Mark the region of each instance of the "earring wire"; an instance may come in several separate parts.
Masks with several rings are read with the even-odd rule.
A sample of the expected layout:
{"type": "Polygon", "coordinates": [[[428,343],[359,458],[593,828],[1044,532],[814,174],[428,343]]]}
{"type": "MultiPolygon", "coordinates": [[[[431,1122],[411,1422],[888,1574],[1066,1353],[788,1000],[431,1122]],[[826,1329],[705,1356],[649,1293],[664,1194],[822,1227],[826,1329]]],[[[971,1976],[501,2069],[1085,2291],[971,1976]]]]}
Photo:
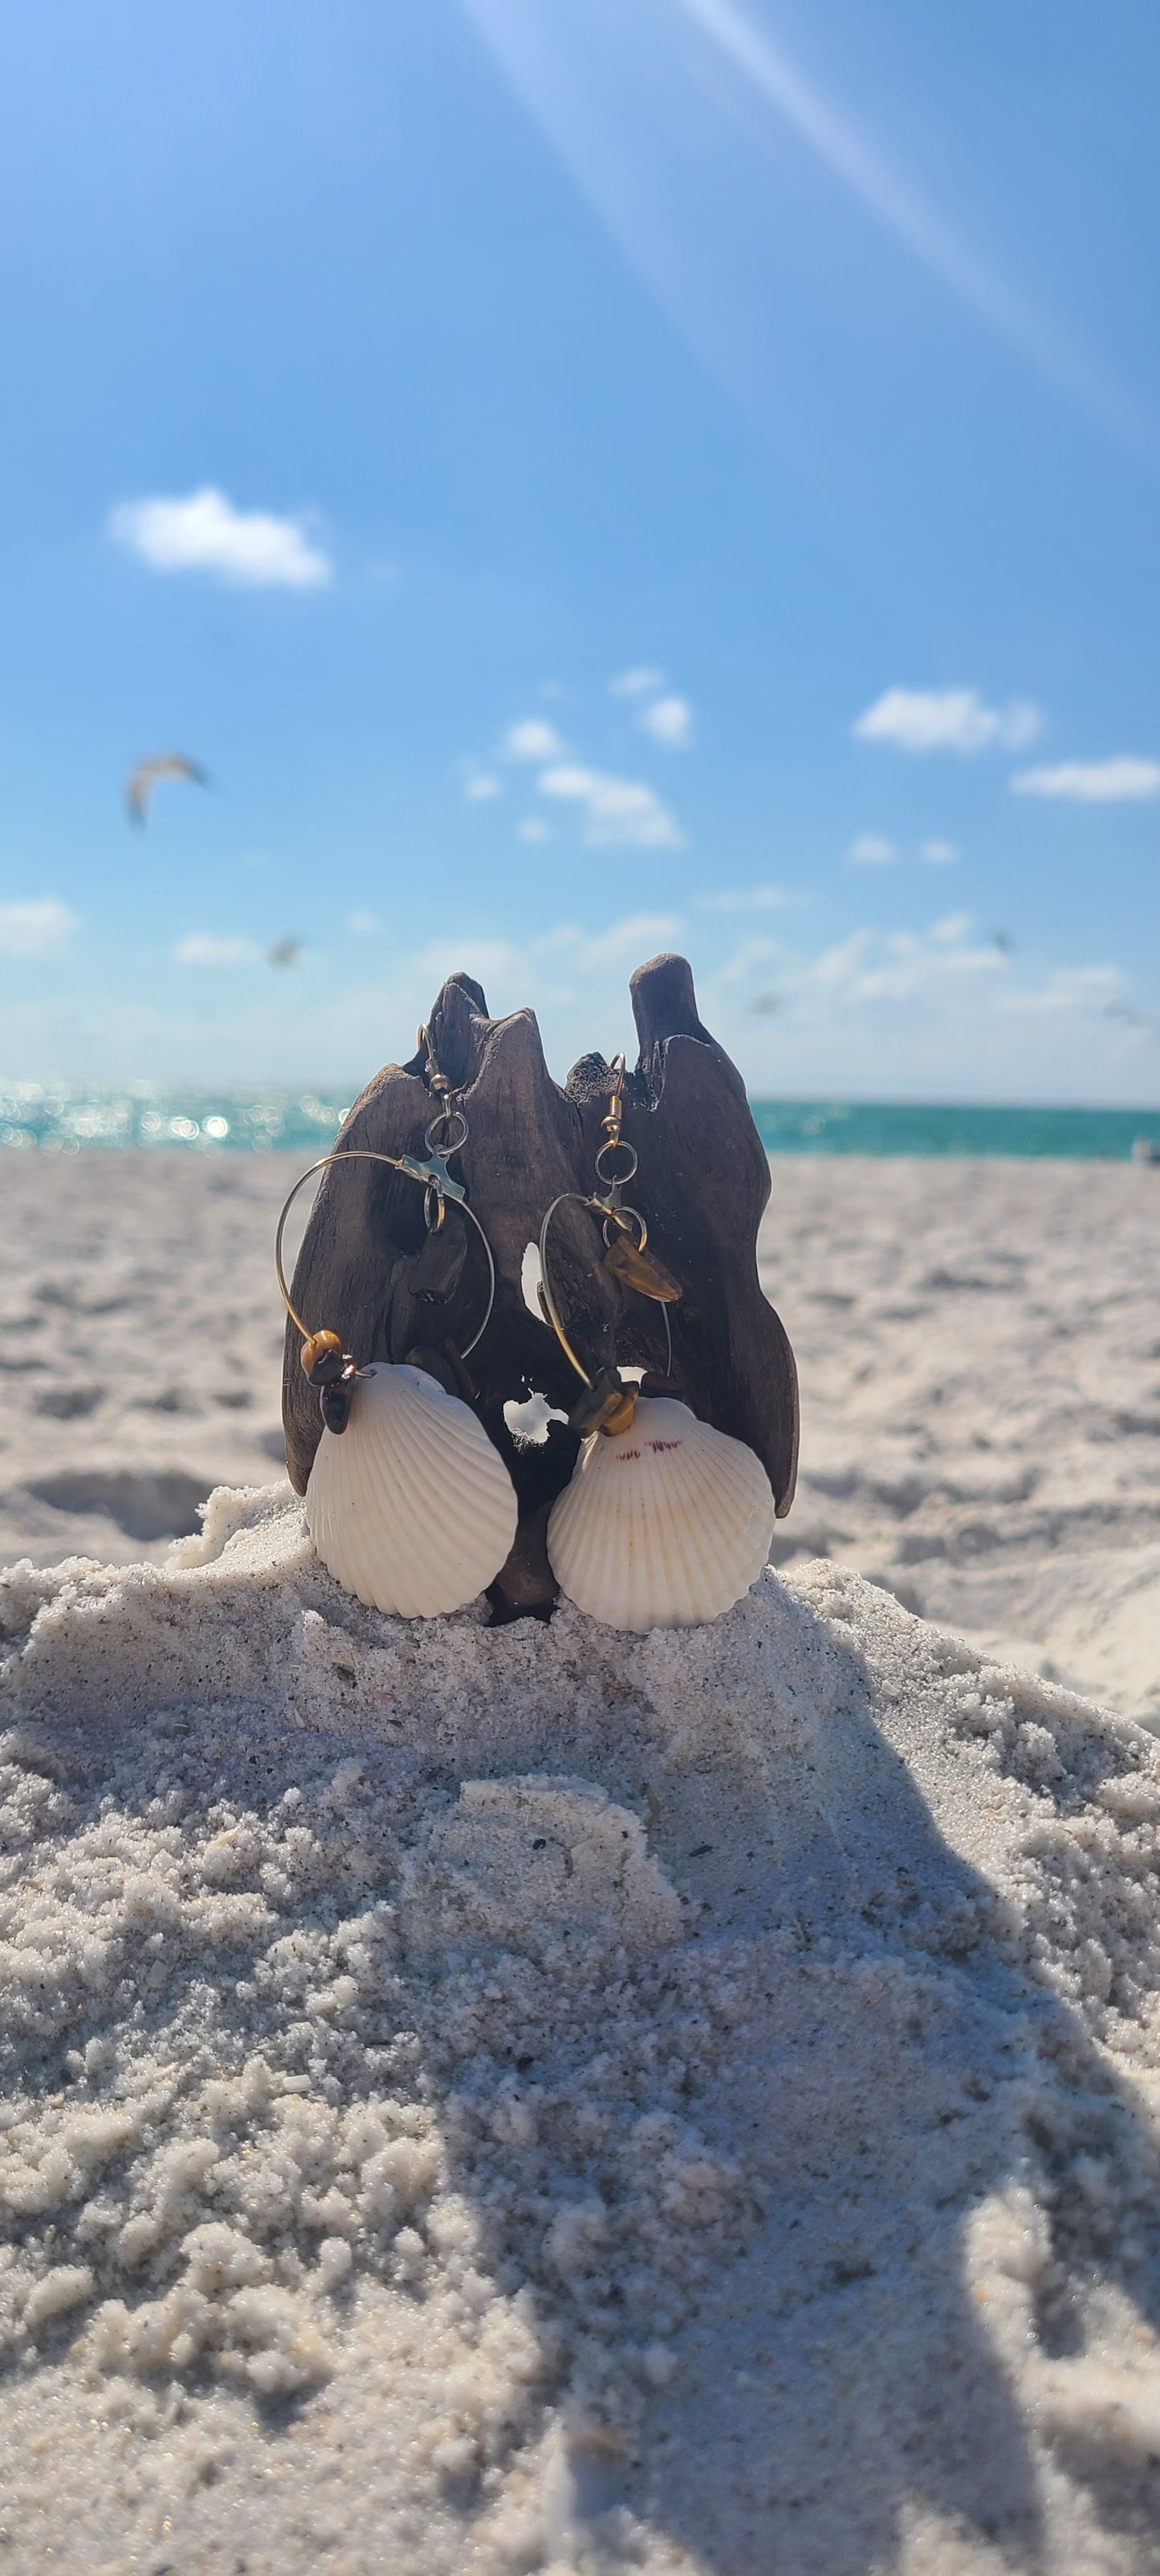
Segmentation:
{"type": "Polygon", "coordinates": [[[432,1143],[436,1131],[450,1113],[444,1109],[425,1133],[428,1161],[412,1156],[396,1157],[368,1149],[347,1149],[321,1158],[300,1175],[284,1202],[278,1221],[275,1243],[275,1267],[280,1291],[289,1316],[307,1342],[312,1333],[295,1308],[285,1278],[282,1251],[286,1220],[297,1193],[309,1178],[333,1164],[356,1159],[373,1160],[425,1185],[425,1216],[432,1196],[438,1201],[438,1213],[433,1230],[443,1223],[445,1198],[453,1198],[476,1229],[487,1259],[489,1284],[486,1311],[477,1332],[459,1355],[465,1359],[477,1347],[491,1319],[496,1293],[495,1264],[487,1234],[466,1199],[464,1188],[446,1172],[445,1156],[457,1151],[467,1136],[467,1123],[459,1109],[452,1113],[460,1119],[464,1133],[440,1153],[432,1143]]]}
{"type": "MultiPolygon", "coordinates": [[[[597,1178],[604,1186],[605,1196],[562,1193],[550,1204],[540,1228],[539,1247],[542,1297],[547,1316],[566,1356],[586,1387],[594,1384],[570,1342],[550,1282],[547,1257],[548,1230],[555,1212],[563,1204],[572,1203],[598,1214],[603,1218],[603,1236],[606,1247],[611,1244],[610,1226],[622,1233],[631,1233],[633,1220],[640,1230],[636,1250],[642,1253],[648,1240],[648,1225],[641,1211],[623,1201],[622,1190],[635,1176],[638,1166],[637,1151],[621,1136],[626,1065],[623,1050],[612,1061],[609,1107],[600,1124],[605,1140],[594,1159],[597,1178]],[[630,1157],[628,1168],[615,1175],[604,1168],[605,1156],[622,1151],[630,1157]]],[[[667,1305],[662,1305],[667,1344],[666,1375],[672,1374],[672,1340],[667,1305]]]]}

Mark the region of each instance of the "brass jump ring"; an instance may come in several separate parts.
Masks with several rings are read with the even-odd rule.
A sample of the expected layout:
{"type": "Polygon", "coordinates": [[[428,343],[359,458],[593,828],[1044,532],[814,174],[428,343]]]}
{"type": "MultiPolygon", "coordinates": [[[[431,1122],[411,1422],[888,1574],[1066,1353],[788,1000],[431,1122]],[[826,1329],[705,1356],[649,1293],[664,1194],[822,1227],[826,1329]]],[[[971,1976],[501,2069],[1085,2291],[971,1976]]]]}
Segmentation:
{"type": "MultiPolygon", "coordinates": [[[[609,1230],[610,1224],[615,1224],[620,1233],[629,1233],[631,1229],[628,1220],[635,1220],[640,1229],[639,1240],[635,1248],[639,1252],[644,1252],[648,1239],[648,1228],[642,1213],[634,1207],[625,1205],[610,1212],[605,1218],[602,1230],[605,1245],[610,1248],[612,1239],[609,1230]]],[[[597,1201],[592,1203],[598,1210],[602,1203],[597,1201]]]]}
{"type": "Polygon", "coordinates": [[[611,1139],[600,1148],[595,1158],[595,1170],[599,1180],[610,1184],[616,1181],[623,1185],[631,1181],[635,1175],[638,1167],[638,1157],[636,1151],[628,1141],[620,1137],[611,1139]],[[605,1159],[610,1153],[622,1152],[630,1157],[628,1168],[618,1174],[610,1173],[605,1167],[605,1159]]]}
{"type": "Polygon", "coordinates": [[[444,1106],[425,1131],[425,1144],[429,1153],[439,1152],[443,1160],[460,1150],[466,1141],[469,1132],[468,1123],[462,1110],[456,1106],[444,1106]],[[438,1146],[435,1141],[440,1129],[450,1125],[457,1120],[460,1132],[454,1139],[438,1146]]]}
{"type": "MultiPolygon", "coordinates": [[[[547,1259],[547,1236],[552,1218],[560,1205],[570,1203],[599,1212],[601,1202],[585,1199],[574,1193],[561,1193],[549,1206],[544,1217],[539,1236],[540,1283],[543,1302],[551,1325],[566,1356],[585,1385],[591,1387],[594,1382],[577,1355],[567,1335],[551,1285],[547,1259]]],[[[666,1337],[666,1378],[672,1373],[672,1336],[667,1304],[661,1304],[661,1311],[666,1337]]],[[[647,1239],[647,1226],[639,1210],[628,1208],[622,1213],[636,1219],[642,1230],[638,1250],[643,1250],[647,1239]]],[[[603,1238],[608,1242],[606,1221],[603,1238]]]]}

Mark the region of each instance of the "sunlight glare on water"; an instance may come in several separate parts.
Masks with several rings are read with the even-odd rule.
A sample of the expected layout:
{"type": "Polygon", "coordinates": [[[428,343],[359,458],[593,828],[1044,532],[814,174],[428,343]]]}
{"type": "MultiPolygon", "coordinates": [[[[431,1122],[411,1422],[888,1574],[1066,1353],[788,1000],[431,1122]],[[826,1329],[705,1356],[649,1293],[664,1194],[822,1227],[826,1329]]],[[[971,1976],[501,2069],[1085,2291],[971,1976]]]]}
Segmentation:
{"type": "Polygon", "coordinates": [[[188,1092],[177,1096],[142,1084],[104,1091],[11,1082],[0,1087],[0,1147],[12,1150],[74,1151],[91,1147],[251,1151],[325,1149],[348,1112],[342,1099],[325,1099],[312,1092],[268,1090],[256,1099],[251,1091],[188,1092]]]}
{"type": "MultiPolygon", "coordinates": [[[[138,1085],[105,1091],[11,1083],[0,1086],[0,1150],[60,1152],[96,1147],[306,1153],[325,1151],[348,1113],[348,1103],[310,1091],[267,1090],[258,1098],[243,1090],[173,1094],[138,1085]]],[[[994,1157],[1128,1160],[1141,1138],[1160,1148],[1160,1111],[966,1104],[755,1100],[751,1105],[759,1134],[769,1153],[994,1157]]]]}

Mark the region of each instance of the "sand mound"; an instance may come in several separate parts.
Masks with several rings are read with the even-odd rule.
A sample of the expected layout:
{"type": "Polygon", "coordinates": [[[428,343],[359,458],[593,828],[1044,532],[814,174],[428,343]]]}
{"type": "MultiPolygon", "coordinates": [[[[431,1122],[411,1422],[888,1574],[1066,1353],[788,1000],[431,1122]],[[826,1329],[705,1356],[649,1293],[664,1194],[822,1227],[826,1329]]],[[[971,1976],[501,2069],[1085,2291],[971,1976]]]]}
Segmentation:
{"type": "Polygon", "coordinates": [[[0,2447],[8,2563],[24,2569],[335,2572],[696,2568],[720,2576],[1153,2568],[1160,2489],[1155,2061],[1160,1758],[1150,1735],[1046,1683],[991,1664],[825,1562],[773,1576],[712,1629],[623,1639],[572,1613],[491,1632],[479,1607],[437,1624],[386,1621],[340,1593],[305,1544],[301,1509],[285,1490],[220,1494],[170,1566],[18,1568],[0,1580],[5,1850],[0,1988],[8,2056],[0,2310],[10,2376],[0,2447]]]}

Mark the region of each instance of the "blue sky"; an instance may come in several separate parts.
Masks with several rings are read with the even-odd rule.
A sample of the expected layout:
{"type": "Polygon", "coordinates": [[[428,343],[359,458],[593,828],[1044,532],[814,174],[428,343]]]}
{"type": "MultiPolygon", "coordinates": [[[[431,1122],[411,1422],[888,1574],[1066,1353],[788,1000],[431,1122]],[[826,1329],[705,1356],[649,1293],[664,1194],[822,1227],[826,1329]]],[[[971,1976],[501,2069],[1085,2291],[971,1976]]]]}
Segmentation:
{"type": "Polygon", "coordinates": [[[451,966],[480,973],[494,1011],[534,1003],[553,1067],[631,1041],[627,973],[662,945],[692,957],[705,1015],[760,1092],[1160,1102],[1160,715],[1156,687],[1160,427],[1154,119],[1160,20],[1137,0],[1098,13],[1071,0],[940,10],[906,0],[435,0],[403,5],[47,0],[10,21],[0,131],[5,473],[0,502],[6,609],[0,670],[0,1073],[21,1078],[357,1080],[398,1054],[451,966]],[[160,784],[144,831],[126,821],[122,782],[139,757],[177,746],[205,764],[213,785],[160,784]],[[303,943],[293,966],[267,962],[282,938],[303,943]]]}

